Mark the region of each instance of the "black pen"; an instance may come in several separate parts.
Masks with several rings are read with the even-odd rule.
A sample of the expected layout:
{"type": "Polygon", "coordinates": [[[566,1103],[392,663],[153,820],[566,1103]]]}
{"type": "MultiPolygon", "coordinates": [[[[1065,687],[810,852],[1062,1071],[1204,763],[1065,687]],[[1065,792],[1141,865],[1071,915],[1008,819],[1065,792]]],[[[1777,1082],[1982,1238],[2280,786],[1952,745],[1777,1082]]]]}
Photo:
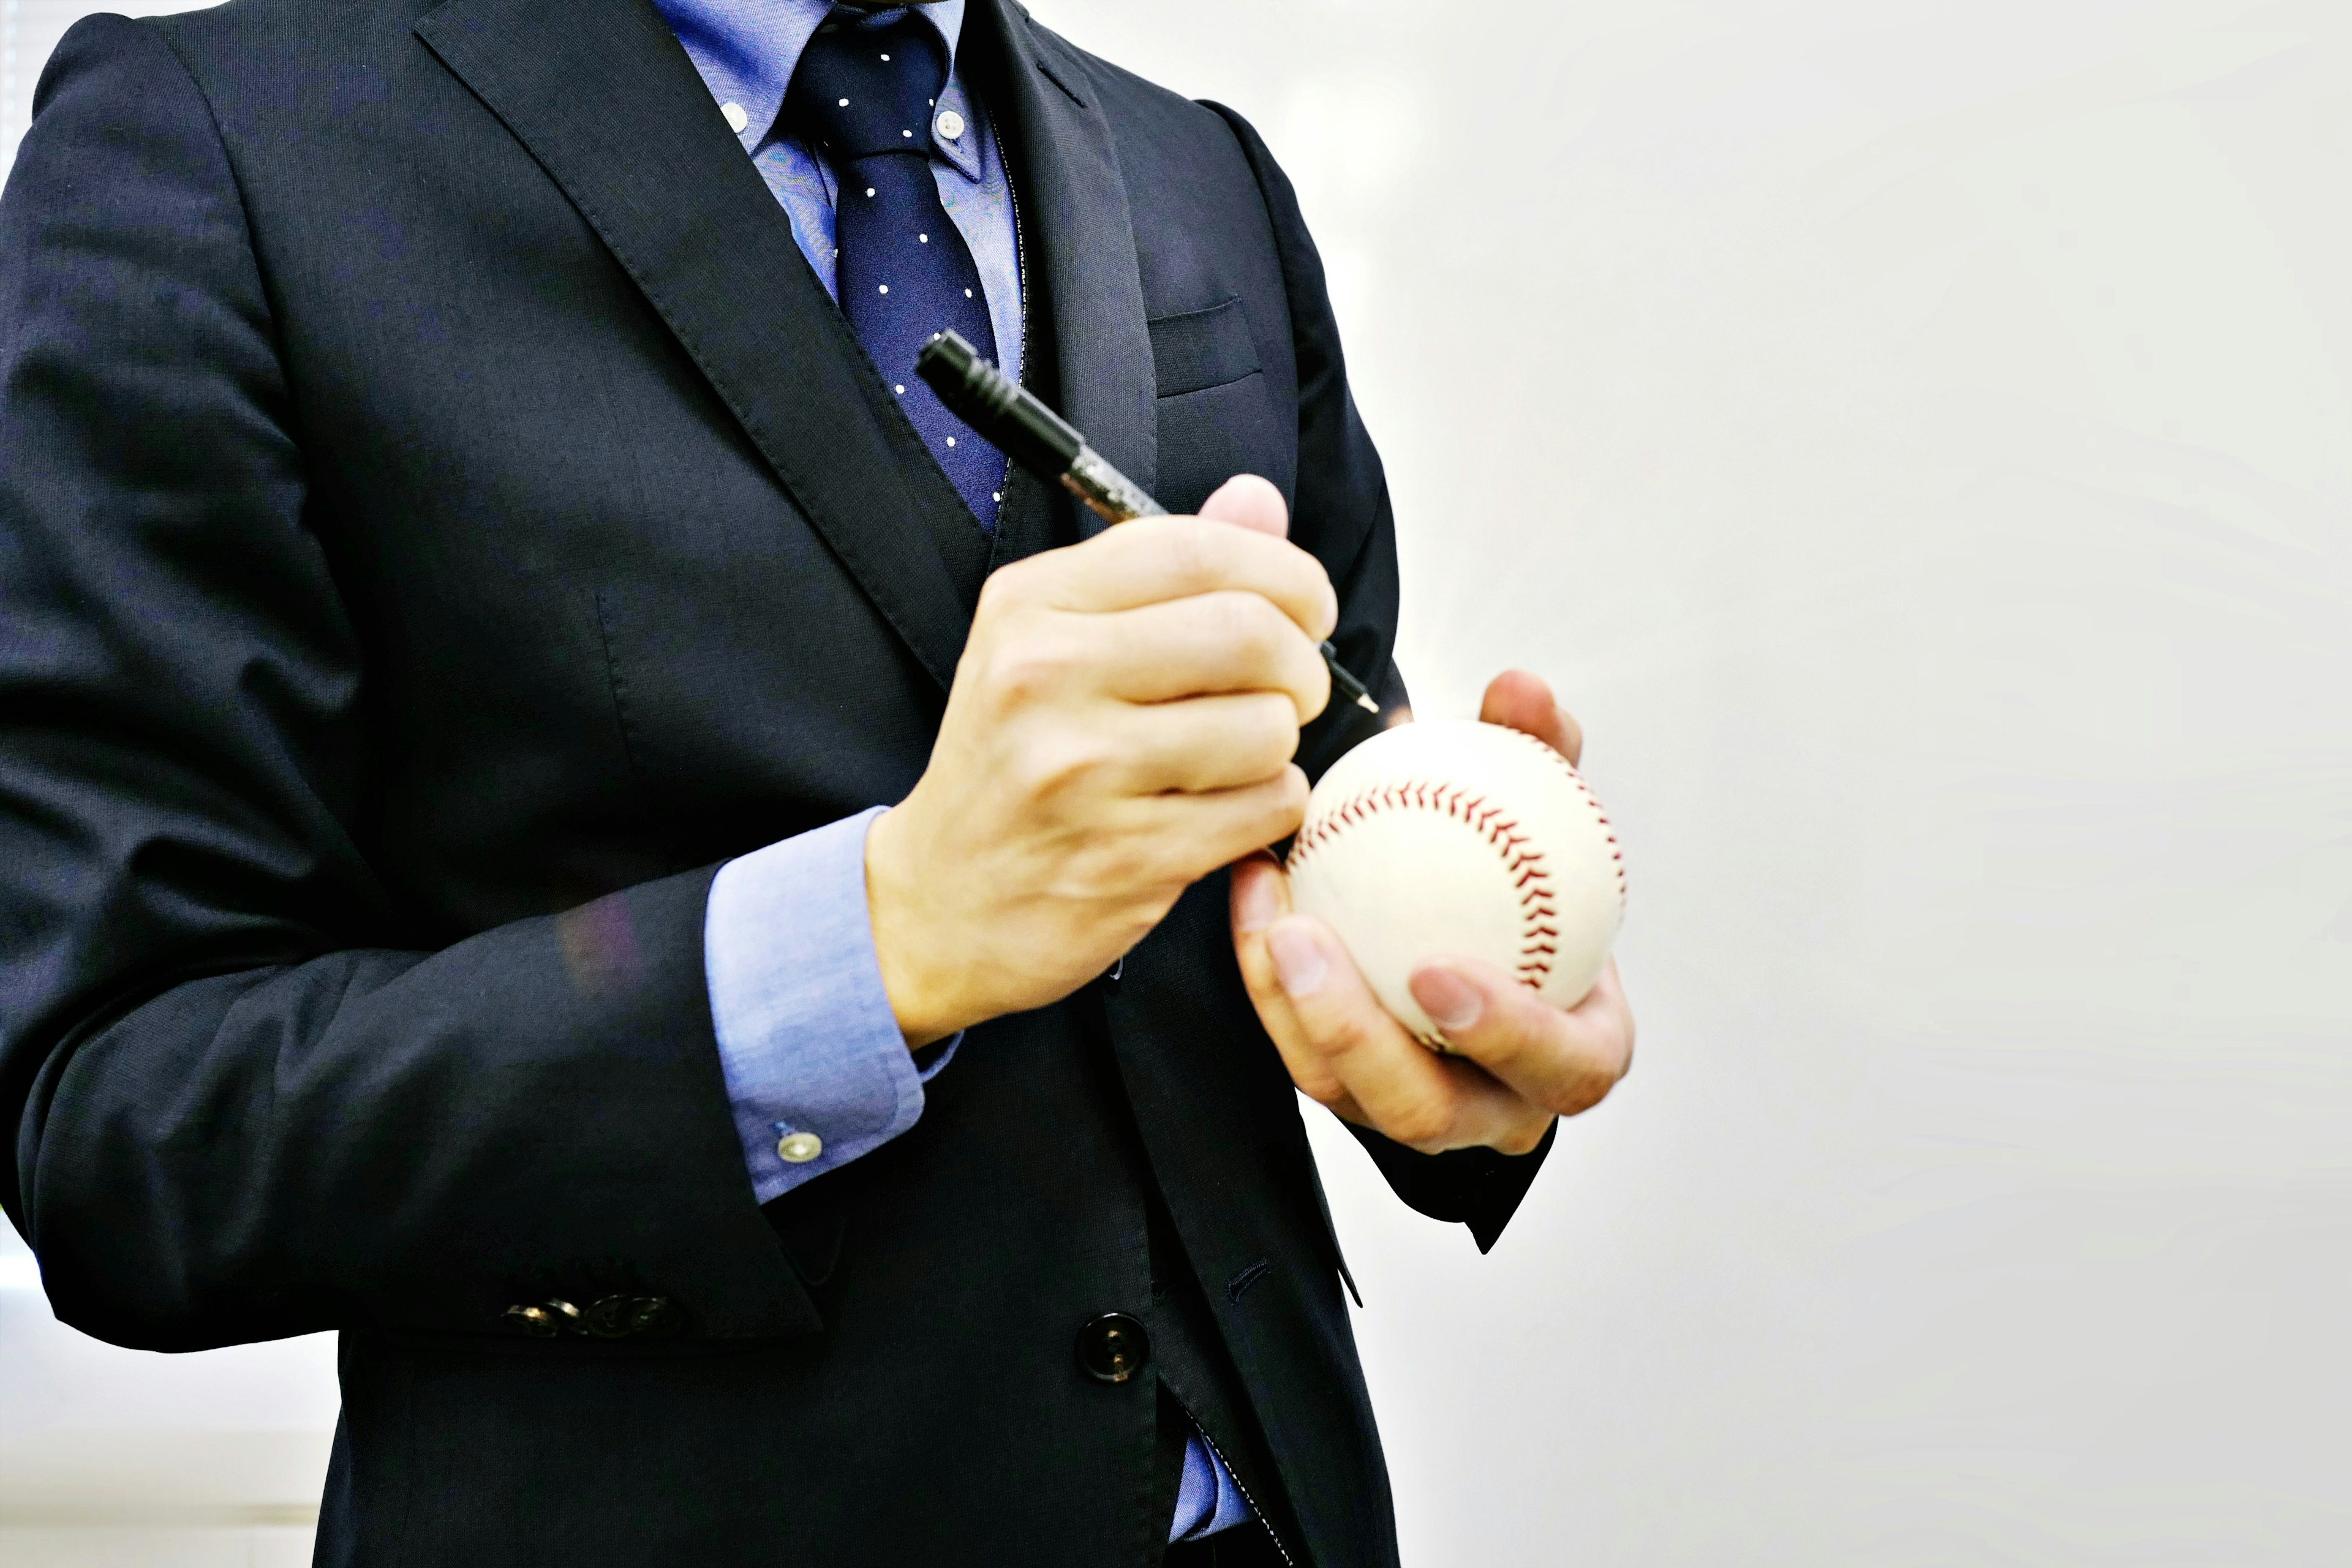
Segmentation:
{"type": "MultiPolygon", "coordinates": [[[[1081,435],[1049,407],[1000,371],[958,334],[949,331],[934,337],[919,353],[915,368],[949,410],[1025,469],[1047,482],[1060,484],[1111,524],[1166,513],[1165,509],[1092,449],[1081,435]]],[[[1324,640],[1319,648],[1337,692],[1376,717],[1381,710],[1365,686],[1342,666],[1332,643],[1324,640]]]]}

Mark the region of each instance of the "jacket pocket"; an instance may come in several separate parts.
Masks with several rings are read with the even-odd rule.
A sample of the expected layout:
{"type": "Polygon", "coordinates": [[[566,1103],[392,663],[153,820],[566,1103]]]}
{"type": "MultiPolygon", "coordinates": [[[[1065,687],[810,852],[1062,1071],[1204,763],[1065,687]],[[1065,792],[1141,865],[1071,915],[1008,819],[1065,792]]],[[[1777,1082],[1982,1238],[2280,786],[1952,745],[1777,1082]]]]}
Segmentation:
{"type": "Polygon", "coordinates": [[[1150,320],[1148,323],[1154,354],[1158,436],[1157,498],[1173,512],[1192,512],[1225,479],[1244,471],[1266,477],[1288,495],[1295,468],[1295,411],[1277,410],[1241,300],[1234,297],[1208,309],[1150,320]]]}
{"type": "Polygon", "coordinates": [[[1226,384],[1251,375],[1262,368],[1242,300],[1236,296],[1202,310],[1150,320],[1147,325],[1153,354],[1157,395],[1164,398],[1226,384]]]}

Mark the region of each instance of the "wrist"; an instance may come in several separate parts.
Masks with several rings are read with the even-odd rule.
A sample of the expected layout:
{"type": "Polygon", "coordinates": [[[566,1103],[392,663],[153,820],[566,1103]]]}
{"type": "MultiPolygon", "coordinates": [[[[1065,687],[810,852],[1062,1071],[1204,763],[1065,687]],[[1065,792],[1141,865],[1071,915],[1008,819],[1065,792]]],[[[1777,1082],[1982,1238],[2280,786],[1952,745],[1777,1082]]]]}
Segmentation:
{"type": "Polygon", "coordinates": [[[865,847],[866,886],[870,927],[885,993],[909,1050],[918,1049],[945,1038],[975,1021],[960,1017],[955,1003],[952,968],[931,962],[940,948],[926,928],[927,907],[906,841],[911,824],[900,807],[885,812],[868,830],[865,847]]]}

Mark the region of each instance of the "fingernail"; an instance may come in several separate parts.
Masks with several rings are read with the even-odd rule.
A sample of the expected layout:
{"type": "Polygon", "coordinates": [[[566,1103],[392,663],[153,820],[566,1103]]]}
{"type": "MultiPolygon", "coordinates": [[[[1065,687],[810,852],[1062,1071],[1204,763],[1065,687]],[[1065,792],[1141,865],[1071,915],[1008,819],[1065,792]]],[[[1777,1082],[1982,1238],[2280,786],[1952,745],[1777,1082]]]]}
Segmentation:
{"type": "Polygon", "coordinates": [[[1267,939],[1283,991],[1294,999],[1313,995],[1321,986],[1328,974],[1328,962],[1313,932],[1299,924],[1277,927],[1267,939]]]}
{"type": "Polygon", "coordinates": [[[1486,998],[1480,989],[1447,969],[1433,967],[1421,970],[1411,976],[1409,984],[1414,997],[1433,1023],[1445,1031],[1464,1030],[1475,1025],[1483,1012],[1486,998]]]}
{"type": "Polygon", "coordinates": [[[1236,924],[1244,934],[1252,934],[1263,930],[1279,917],[1280,910],[1275,873],[1262,868],[1236,868],[1234,874],[1239,881],[1236,896],[1236,924]]]}

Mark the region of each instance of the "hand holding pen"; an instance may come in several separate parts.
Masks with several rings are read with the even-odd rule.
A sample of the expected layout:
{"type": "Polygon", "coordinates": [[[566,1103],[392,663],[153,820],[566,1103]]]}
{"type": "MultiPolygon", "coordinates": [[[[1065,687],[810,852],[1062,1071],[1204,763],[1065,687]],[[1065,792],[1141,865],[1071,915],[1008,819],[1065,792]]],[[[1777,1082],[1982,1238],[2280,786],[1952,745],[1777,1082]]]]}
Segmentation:
{"type": "MultiPolygon", "coordinates": [[[[1114,525],[1141,517],[1167,515],[1164,508],[1091,448],[1081,435],[1040,400],[1001,372],[959,335],[950,331],[934,337],[917,358],[916,371],[949,409],[1028,472],[1069,490],[1098,515],[1114,525]]],[[[1381,711],[1363,683],[1343,667],[1333,644],[1327,640],[1318,648],[1331,677],[1335,693],[1376,717],[1381,711]]]]}
{"type": "MultiPolygon", "coordinates": [[[[989,1019],[1049,1005],[1112,968],[1203,878],[1297,831],[1309,791],[1296,757],[1302,728],[1329,705],[1330,684],[1316,646],[1338,623],[1339,600],[1321,563],[1273,531],[1210,517],[1160,516],[1106,530],[1082,543],[1037,552],[996,568],[980,595],[922,775],[905,797],[872,823],[865,841],[866,886],[876,957],[893,1012],[909,1045],[919,1047],[989,1019]]],[[[1262,490],[1256,497],[1271,512],[1280,498],[1262,490]]]]}

